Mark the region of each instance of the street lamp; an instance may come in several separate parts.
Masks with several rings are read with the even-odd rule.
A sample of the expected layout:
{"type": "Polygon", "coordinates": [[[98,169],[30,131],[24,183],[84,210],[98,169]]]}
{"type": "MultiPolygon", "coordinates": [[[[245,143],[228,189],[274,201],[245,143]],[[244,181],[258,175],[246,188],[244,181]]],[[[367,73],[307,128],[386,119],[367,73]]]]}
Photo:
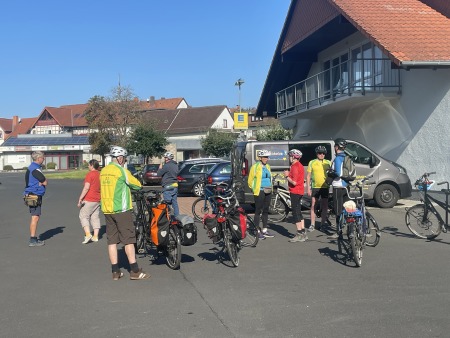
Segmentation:
{"type": "Polygon", "coordinates": [[[239,90],[239,111],[241,114],[241,86],[245,81],[243,79],[239,78],[235,83],[235,86],[238,86],[239,90]]]}

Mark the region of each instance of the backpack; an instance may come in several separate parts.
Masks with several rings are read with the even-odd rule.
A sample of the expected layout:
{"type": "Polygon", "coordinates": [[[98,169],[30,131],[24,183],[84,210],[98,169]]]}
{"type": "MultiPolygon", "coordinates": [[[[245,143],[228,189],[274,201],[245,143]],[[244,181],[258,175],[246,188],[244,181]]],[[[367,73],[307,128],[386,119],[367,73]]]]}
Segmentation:
{"type": "Polygon", "coordinates": [[[156,246],[166,246],[169,242],[170,218],[167,206],[164,202],[160,204],[151,208],[152,213],[151,217],[150,226],[151,237],[153,242],[156,246]]]}
{"type": "Polygon", "coordinates": [[[341,176],[345,178],[351,179],[355,179],[356,177],[356,169],[354,163],[352,159],[352,155],[347,152],[345,152],[346,155],[344,160],[343,167],[343,171],[341,176]]]}
{"type": "Polygon", "coordinates": [[[247,217],[245,212],[243,208],[242,207],[238,207],[236,208],[230,212],[228,219],[230,223],[230,228],[232,236],[235,241],[238,241],[244,239],[246,235],[247,225],[247,217]]]}

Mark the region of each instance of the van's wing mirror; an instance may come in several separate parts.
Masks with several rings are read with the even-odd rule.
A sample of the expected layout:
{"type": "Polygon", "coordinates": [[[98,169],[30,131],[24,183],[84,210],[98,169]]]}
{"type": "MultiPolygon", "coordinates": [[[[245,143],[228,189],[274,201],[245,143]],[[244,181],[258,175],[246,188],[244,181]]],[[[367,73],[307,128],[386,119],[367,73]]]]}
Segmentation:
{"type": "Polygon", "coordinates": [[[372,168],[376,166],[380,163],[380,161],[376,156],[372,154],[371,158],[370,167],[372,168]]]}

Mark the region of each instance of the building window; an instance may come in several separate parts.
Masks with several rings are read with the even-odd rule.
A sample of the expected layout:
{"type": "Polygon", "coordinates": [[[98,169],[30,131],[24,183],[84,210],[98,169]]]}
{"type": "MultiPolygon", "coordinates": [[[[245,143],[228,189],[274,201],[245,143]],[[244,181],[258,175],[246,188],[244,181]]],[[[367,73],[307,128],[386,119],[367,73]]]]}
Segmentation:
{"type": "Polygon", "coordinates": [[[225,118],[223,121],[223,128],[227,128],[227,121],[225,118]]]}

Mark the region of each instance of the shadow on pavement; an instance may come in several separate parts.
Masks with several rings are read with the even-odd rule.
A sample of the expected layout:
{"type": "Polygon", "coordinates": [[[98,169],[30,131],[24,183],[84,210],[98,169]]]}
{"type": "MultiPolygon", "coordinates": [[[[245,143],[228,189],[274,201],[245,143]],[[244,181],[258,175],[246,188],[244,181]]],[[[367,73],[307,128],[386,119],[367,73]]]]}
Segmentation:
{"type": "Polygon", "coordinates": [[[60,226],[53,229],[50,229],[40,234],[39,238],[44,241],[49,239],[58,234],[63,233],[64,226],[60,226]]]}
{"type": "Polygon", "coordinates": [[[318,249],[318,250],[321,255],[329,257],[334,261],[342,265],[354,268],[356,267],[356,264],[352,265],[348,265],[349,261],[353,263],[353,261],[350,249],[350,244],[344,240],[341,240],[337,241],[337,246],[338,250],[334,250],[329,247],[322,248],[318,249]]]}

